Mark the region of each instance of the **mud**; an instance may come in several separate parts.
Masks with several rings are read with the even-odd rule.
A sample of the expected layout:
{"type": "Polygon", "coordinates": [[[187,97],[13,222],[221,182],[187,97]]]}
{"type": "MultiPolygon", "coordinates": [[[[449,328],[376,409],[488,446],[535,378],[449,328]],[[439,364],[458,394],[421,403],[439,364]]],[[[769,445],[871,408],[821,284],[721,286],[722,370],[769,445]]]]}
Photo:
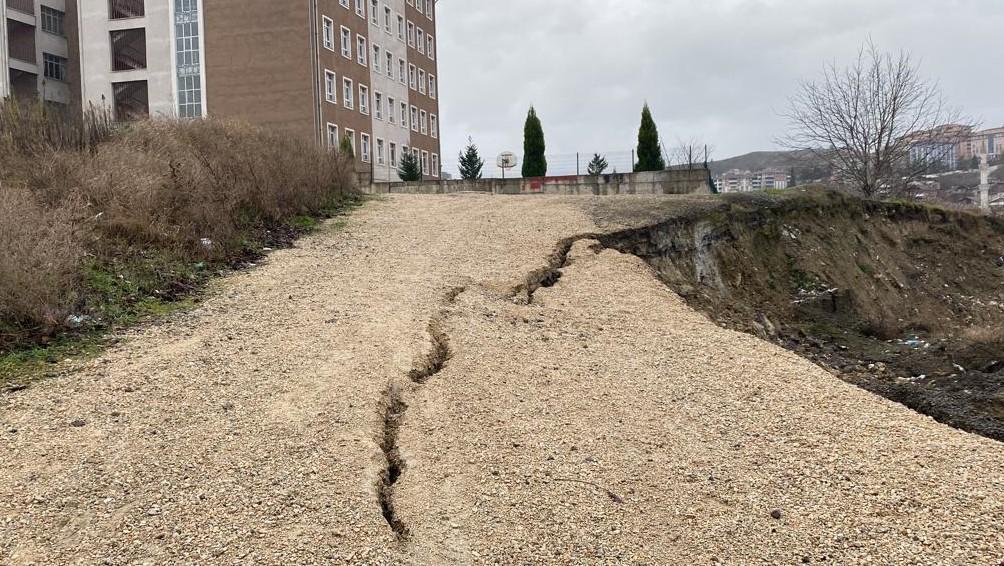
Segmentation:
{"type": "Polygon", "coordinates": [[[812,190],[780,195],[732,195],[669,215],[660,222],[599,237],[603,245],[644,258],[663,281],[694,306],[724,326],[758,335],[808,357],[847,381],[958,428],[1004,441],[1004,221],[910,204],[866,201],[835,193],[812,190]]]}

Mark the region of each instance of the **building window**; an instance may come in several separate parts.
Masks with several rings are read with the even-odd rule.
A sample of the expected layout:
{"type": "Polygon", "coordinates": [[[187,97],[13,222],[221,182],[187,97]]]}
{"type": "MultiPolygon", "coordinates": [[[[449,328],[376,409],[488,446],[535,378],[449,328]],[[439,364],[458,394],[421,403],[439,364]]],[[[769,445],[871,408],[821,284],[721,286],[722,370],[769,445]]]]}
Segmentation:
{"type": "Polygon", "coordinates": [[[393,79],[394,75],[393,65],[394,59],[394,55],[390,52],[386,52],[386,73],[389,78],[393,79]]]}
{"type": "Polygon", "coordinates": [[[388,119],[389,124],[396,124],[395,114],[396,112],[396,106],[395,99],[388,97],[387,105],[388,113],[387,111],[388,119]]]}
{"type": "Polygon", "coordinates": [[[425,0],[426,4],[426,11],[425,11],[427,18],[431,20],[433,19],[433,15],[434,1],[432,0],[425,0]]]}
{"type": "Polygon", "coordinates": [[[391,167],[397,167],[398,163],[397,162],[397,145],[393,142],[389,142],[389,159],[391,167]]]}
{"type": "Polygon", "coordinates": [[[64,22],[65,16],[64,12],[55,9],[48,6],[42,5],[40,11],[41,27],[42,31],[61,36],[65,36],[64,22]]]}
{"type": "Polygon", "coordinates": [[[327,144],[329,148],[334,149],[339,146],[338,130],[338,126],[332,123],[327,123],[327,144]]]}
{"type": "Polygon", "coordinates": [[[339,4],[343,7],[347,9],[350,7],[349,0],[339,0],[339,4]]]}
{"type": "Polygon", "coordinates": [[[401,58],[399,60],[399,82],[402,84],[406,84],[407,78],[406,67],[406,63],[405,59],[401,58]]]}
{"type": "Polygon", "coordinates": [[[392,32],[392,9],[388,6],[384,8],[384,27],[386,33],[391,34],[392,32]]]}
{"type": "Polygon", "coordinates": [[[429,152],[425,151],[421,151],[421,166],[423,175],[429,175],[429,152]]]}
{"type": "Polygon", "coordinates": [[[341,52],[342,56],[351,59],[352,57],[351,34],[351,29],[344,27],[340,27],[341,41],[341,52]]]}
{"type": "Polygon", "coordinates": [[[322,16],[322,30],[323,46],[330,51],[334,51],[334,21],[326,16],[322,16]]]}
{"type": "Polygon", "coordinates": [[[408,107],[406,102],[400,102],[400,125],[407,130],[408,126],[408,107]]]}
{"type": "Polygon", "coordinates": [[[144,119],[149,116],[149,102],[147,81],[131,81],[127,82],[112,83],[115,118],[120,121],[126,121],[144,119]]]}
{"type": "Polygon", "coordinates": [[[418,74],[418,83],[419,91],[422,95],[426,93],[426,74],[423,69],[419,69],[418,74]]]}
{"type": "Polygon", "coordinates": [[[381,48],[377,45],[373,43],[373,60],[372,67],[377,73],[381,72],[382,58],[381,52],[381,48]]]}
{"type": "Polygon", "coordinates": [[[355,10],[357,15],[365,19],[365,5],[364,0],[355,0],[355,10]]]}
{"type": "Polygon", "coordinates": [[[337,103],[337,98],[336,94],[337,86],[336,74],[329,70],[325,70],[325,99],[331,103],[337,103]]]}
{"type": "Polygon", "coordinates": [[[421,28],[417,28],[417,49],[421,54],[425,54],[425,36],[424,32],[421,28]]]}
{"type": "Polygon", "coordinates": [[[416,74],[417,74],[416,70],[416,66],[413,64],[409,64],[409,85],[412,90],[416,90],[417,82],[416,74]]]}
{"type": "Polygon", "coordinates": [[[427,54],[431,60],[435,60],[435,46],[434,39],[432,35],[427,35],[427,54]]]}
{"type": "Polygon", "coordinates": [[[368,115],[369,113],[369,91],[367,86],[360,84],[359,87],[359,109],[361,114],[368,115]]]}
{"type": "Polygon", "coordinates": [[[345,137],[348,138],[350,147],[354,156],[357,152],[355,133],[353,130],[347,129],[345,131],[345,137]]]}
{"type": "Polygon", "coordinates": [[[145,4],[144,0],[109,0],[109,19],[122,19],[143,17],[145,14],[145,4]]]}
{"type": "Polygon", "coordinates": [[[378,92],[374,92],[374,118],[378,120],[383,120],[383,106],[384,102],[382,93],[378,92]]]}
{"type": "Polygon", "coordinates": [[[367,66],[367,58],[368,54],[366,44],[366,38],[360,35],[357,35],[357,61],[360,65],[367,66]]]}
{"type": "Polygon", "coordinates": [[[112,71],[123,71],[139,69],[145,69],[147,65],[146,42],[146,33],[144,28],[116,30],[110,32],[112,51],[112,71]]]}
{"type": "Polygon", "coordinates": [[[361,142],[361,150],[362,148],[361,157],[363,162],[370,162],[370,138],[369,134],[363,133],[360,134],[361,142]]]}
{"type": "Polygon", "coordinates": [[[343,104],[346,109],[354,109],[354,101],[353,82],[350,78],[343,77],[343,104]]]}
{"type": "Polygon", "coordinates": [[[435,99],[437,95],[437,89],[436,80],[435,76],[430,74],[429,77],[429,94],[430,98],[435,99]]]}
{"type": "Polygon", "coordinates": [[[200,18],[198,2],[194,0],[175,0],[175,49],[178,115],[183,118],[197,118],[203,116],[202,97],[202,76],[200,34],[200,18]]]}
{"type": "Polygon", "coordinates": [[[423,11],[423,4],[424,0],[419,0],[416,2],[410,2],[408,3],[413,3],[416,7],[416,8],[421,14],[423,11]]]}
{"type": "Polygon", "coordinates": [[[428,135],[428,113],[424,110],[420,110],[420,130],[423,135],[428,135]]]}
{"type": "Polygon", "coordinates": [[[431,175],[435,177],[439,177],[440,167],[438,154],[432,154],[432,162],[431,175]]]}
{"type": "Polygon", "coordinates": [[[43,53],[43,72],[45,78],[61,81],[66,81],[66,74],[67,60],[68,59],[47,53],[43,53]]]}
{"type": "Polygon", "coordinates": [[[379,0],[371,0],[370,15],[371,22],[375,25],[379,25],[379,0]]]}
{"type": "Polygon", "coordinates": [[[376,152],[377,162],[380,166],[385,164],[385,147],[383,139],[377,138],[376,143],[376,152]]]}
{"type": "Polygon", "coordinates": [[[418,132],[418,111],[417,107],[413,106],[411,108],[411,129],[416,132],[418,132]]]}
{"type": "Polygon", "coordinates": [[[408,42],[409,46],[414,47],[415,45],[415,27],[413,23],[409,21],[407,25],[408,27],[408,42]]]}
{"type": "Polygon", "coordinates": [[[438,117],[434,114],[430,114],[430,129],[431,137],[438,138],[438,117]]]}
{"type": "Polygon", "coordinates": [[[405,21],[404,17],[399,15],[398,18],[398,39],[404,42],[405,36],[405,21]]]}

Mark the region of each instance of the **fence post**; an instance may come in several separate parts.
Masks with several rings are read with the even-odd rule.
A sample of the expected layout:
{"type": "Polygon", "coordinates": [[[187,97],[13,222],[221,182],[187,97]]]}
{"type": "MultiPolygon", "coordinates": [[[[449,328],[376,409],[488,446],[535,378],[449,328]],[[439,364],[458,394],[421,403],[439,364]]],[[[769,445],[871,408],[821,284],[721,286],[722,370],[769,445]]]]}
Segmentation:
{"type": "Polygon", "coordinates": [[[631,149],[631,156],[630,171],[632,172],[634,171],[635,163],[635,149],[631,149]]]}
{"type": "Polygon", "coordinates": [[[576,154],[576,175],[579,176],[580,174],[580,155],[578,151],[576,154]]]}

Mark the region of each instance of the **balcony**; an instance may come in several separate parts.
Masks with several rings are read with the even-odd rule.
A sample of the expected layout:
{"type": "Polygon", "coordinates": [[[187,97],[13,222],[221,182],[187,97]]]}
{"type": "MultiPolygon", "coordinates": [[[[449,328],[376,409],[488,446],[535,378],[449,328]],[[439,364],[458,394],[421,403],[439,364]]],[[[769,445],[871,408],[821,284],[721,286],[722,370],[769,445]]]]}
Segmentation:
{"type": "Polygon", "coordinates": [[[34,16],[34,0],[6,0],[6,6],[10,9],[18,11],[28,15],[34,16]]]}
{"type": "MultiPolygon", "coordinates": [[[[8,19],[7,24],[9,52],[10,58],[32,64],[37,64],[35,38],[35,27],[13,20],[8,19]]],[[[7,0],[9,4],[13,0],[7,0]]]]}

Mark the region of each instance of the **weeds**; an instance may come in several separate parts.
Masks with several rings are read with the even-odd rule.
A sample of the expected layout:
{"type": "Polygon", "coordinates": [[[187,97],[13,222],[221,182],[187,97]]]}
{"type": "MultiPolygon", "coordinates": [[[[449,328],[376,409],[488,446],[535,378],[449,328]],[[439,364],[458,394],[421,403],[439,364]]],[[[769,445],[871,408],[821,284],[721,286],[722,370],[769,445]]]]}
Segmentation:
{"type": "Polygon", "coordinates": [[[10,352],[26,353],[67,333],[83,336],[90,331],[128,323],[166,309],[198,287],[220,269],[256,257],[265,246],[278,247],[357,198],[350,162],[305,140],[269,132],[239,122],[156,120],[117,125],[97,111],[57,113],[40,106],[21,106],[10,100],[0,103],[0,355],[11,364],[10,352]]]}

